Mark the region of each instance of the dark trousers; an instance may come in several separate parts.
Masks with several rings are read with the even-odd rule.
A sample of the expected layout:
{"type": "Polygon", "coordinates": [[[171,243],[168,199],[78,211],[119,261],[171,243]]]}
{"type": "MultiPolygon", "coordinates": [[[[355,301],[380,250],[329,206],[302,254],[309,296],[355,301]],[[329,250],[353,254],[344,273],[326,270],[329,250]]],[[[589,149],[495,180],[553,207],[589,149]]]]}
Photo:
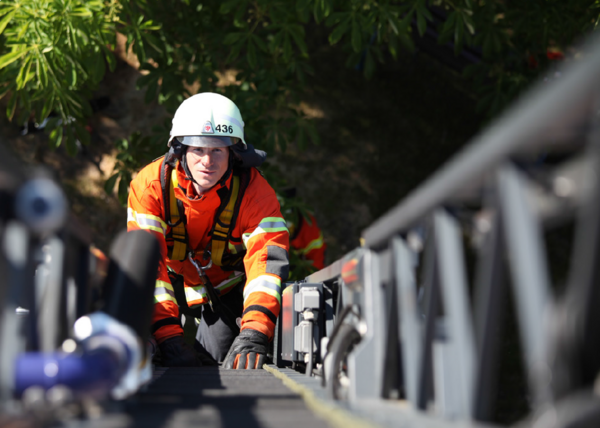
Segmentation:
{"type": "MultiPolygon", "coordinates": [[[[197,352],[210,356],[219,363],[223,361],[233,342],[239,331],[234,331],[224,319],[223,311],[219,310],[213,312],[208,304],[202,306],[202,315],[197,329],[195,342],[194,346],[197,352]]],[[[244,282],[243,282],[224,295],[220,297],[221,305],[226,306],[235,317],[241,319],[243,308],[243,288],[244,282]]],[[[236,320],[239,324],[240,320],[236,320]]]]}

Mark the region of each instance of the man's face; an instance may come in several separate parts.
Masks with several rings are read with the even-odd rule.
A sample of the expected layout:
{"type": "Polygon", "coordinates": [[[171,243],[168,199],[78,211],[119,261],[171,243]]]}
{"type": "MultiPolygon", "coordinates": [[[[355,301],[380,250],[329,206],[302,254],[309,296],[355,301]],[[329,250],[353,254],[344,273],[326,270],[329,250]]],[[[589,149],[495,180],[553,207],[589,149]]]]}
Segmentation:
{"type": "Polygon", "coordinates": [[[189,147],[186,154],[186,160],[190,171],[194,179],[198,184],[196,190],[201,196],[211,188],[223,177],[228,168],[229,150],[227,147],[189,147]]]}

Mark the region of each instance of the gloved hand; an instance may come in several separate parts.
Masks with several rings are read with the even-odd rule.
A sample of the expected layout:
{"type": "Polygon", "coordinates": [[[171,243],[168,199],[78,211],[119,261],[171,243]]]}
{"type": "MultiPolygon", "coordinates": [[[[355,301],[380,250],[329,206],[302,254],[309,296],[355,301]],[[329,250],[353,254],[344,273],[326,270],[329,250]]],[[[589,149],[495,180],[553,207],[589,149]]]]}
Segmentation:
{"type": "Polygon", "coordinates": [[[168,338],[158,345],[161,352],[163,365],[167,367],[196,367],[203,366],[195,351],[190,345],[185,342],[183,336],[179,335],[168,338]]]}
{"type": "Polygon", "coordinates": [[[255,330],[250,329],[246,329],[241,331],[232,344],[224,360],[223,365],[225,369],[261,369],[266,360],[266,356],[268,348],[268,337],[264,334],[255,330]]]}

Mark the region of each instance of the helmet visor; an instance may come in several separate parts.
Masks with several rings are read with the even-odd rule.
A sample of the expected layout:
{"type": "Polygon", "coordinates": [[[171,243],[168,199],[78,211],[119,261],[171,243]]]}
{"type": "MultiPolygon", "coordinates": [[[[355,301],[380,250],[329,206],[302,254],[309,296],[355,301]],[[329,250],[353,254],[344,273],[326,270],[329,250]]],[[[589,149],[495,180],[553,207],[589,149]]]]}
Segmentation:
{"type": "Polygon", "coordinates": [[[209,147],[213,148],[220,147],[227,147],[232,145],[236,142],[232,137],[212,136],[186,136],[182,137],[175,137],[181,144],[194,147],[209,147]]]}

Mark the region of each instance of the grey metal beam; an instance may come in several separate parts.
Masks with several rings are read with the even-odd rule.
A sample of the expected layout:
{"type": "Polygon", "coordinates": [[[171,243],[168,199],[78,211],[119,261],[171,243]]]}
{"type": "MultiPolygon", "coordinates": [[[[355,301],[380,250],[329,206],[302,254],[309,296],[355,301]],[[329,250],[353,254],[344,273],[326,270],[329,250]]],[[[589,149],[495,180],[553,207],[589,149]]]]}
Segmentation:
{"type": "Polygon", "coordinates": [[[364,399],[380,399],[383,393],[384,361],[385,340],[387,333],[385,321],[383,293],[381,280],[379,275],[381,260],[381,256],[375,252],[367,251],[364,256],[365,275],[362,308],[362,316],[366,324],[359,327],[359,332],[366,327],[363,338],[348,357],[348,368],[351,385],[349,389],[349,398],[352,403],[364,399]]]}
{"type": "Polygon", "coordinates": [[[598,123],[600,119],[596,114],[595,121],[597,125],[589,135],[589,146],[584,155],[588,161],[584,172],[589,178],[584,184],[583,191],[587,196],[576,217],[577,221],[573,245],[572,257],[566,291],[560,302],[553,308],[551,353],[552,369],[552,388],[555,399],[560,399],[578,390],[590,388],[597,380],[597,374],[600,367],[600,289],[599,285],[600,277],[600,173],[600,127],[598,123]]]}
{"type": "Polygon", "coordinates": [[[498,171],[498,193],[505,236],[514,293],[523,349],[525,353],[525,366],[529,379],[531,392],[536,406],[550,400],[549,389],[550,375],[547,358],[547,338],[544,322],[546,312],[552,302],[549,292],[549,281],[542,235],[538,219],[534,215],[525,191],[527,187],[525,180],[513,166],[505,165],[498,171]]]}
{"type": "Polygon", "coordinates": [[[474,376],[473,417],[480,421],[491,421],[493,416],[493,406],[497,385],[499,338],[501,332],[505,295],[503,262],[502,255],[503,248],[501,224],[497,210],[489,217],[489,227],[479,252],[475,280],[475,318],[477,357],[474,376]]]}
{"type": "Polygon", "coordinates": [[[460,229],[456,221],[445,210],[441,209],[434,214],[434,230],[439,270],[439,283],[447,328],[451,365],[456,383],[451,386],[458,406],[455,413],[462,419],[470,419],[472,414],[473,384],[473,372],[475,357],[475,349],[473,335],[473,323],[469,301],[463,248],[460,229]]]}
{"type": "Polygon", "coordinates": [[[415,272],[412,261],[413,255],[403,239],[399,237],[393,237],[392,246],[395,259],[398,307],[400,311],[400,328],[402,360],[403,377],[405,381],[405,388],[408,401],[413,408],[417,409],[418,389],[418,375],[421,362],[421,350],[422,324],[419,316],[418,309],[415,272]]]}
{"type": "Polygon", "coordinates": [[[330,265],[312,274],[306,278],[306,282],[313,283],[325,282],[336,278],[340,276],[343,263],[344,257],[343,257],[330,265]]]}
{"type": "Polygon", "coordinates": [[[451,198],[465,197],[481,186],[488,173],[511,155],[526,151],[533,151],[543,148],[547,150],[554,144],[566,142],[582,135],[594,105],[594,99],[600,86],[600,34],[595,34],[584,47],[582,59],[565,64],[551,75],[561,75],[559,79],[552,78],[552,86],[541,81],[483,133],[473,139],[468,146],[450,160],[434,175],[402,201],[363,232],[366,248],[378,248],[384,246],[391,235],[405,230],[424,215],[451,198]]]}
{"type": "Polygon", "coordinates": [[[439,276],[437,262],[437,252],[432,242],[428,242],[425,248],[423,267],[423,271],[424,278],[422,286],[424,290],[424,306],[425,318],[423,328],[423,333],[420,345],[420,352],[421,362],[419,367],[418,394],[417,407],[421,410],[426,410],[430,399],[432,396],[433,369],[432,364],[432,344],[436,331],[436,323],[439,313],[440,303],[439,276]]]}

